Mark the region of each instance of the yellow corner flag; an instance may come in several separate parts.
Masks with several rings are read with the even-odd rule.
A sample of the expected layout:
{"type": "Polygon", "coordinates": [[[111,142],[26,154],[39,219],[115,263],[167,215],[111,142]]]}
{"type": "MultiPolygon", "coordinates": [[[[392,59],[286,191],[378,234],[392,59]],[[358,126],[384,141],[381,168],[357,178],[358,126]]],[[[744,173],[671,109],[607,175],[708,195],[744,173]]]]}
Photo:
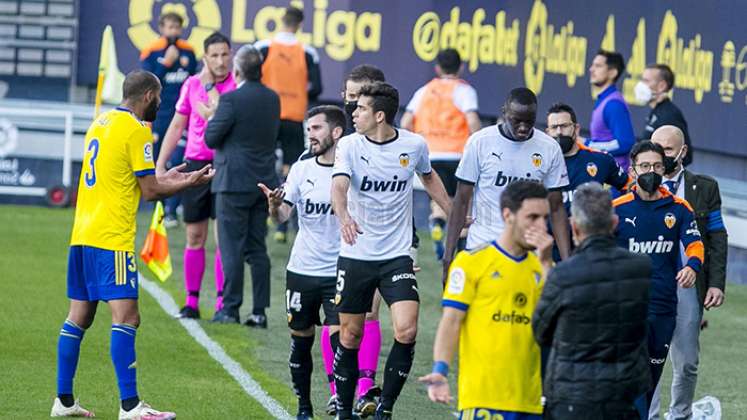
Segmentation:
{"type": "Polygon", "coordinates": [[[158,201],[152,217],[151,224],[144,244],[140,254],[141,258],[156,277],[163,282],[169,278],[172,273],[172,266],[169,251],[167,235],[166,229],[163,222],[164,216],[164,209],[162,203],[158,201]]]}
{"type": "Polygon", "coordinates": [[[102,102],[118,104],[122,99],[122,87],[125,77],[123,73],[119,71],[117,60],[115,44],[113,33],[111,26],[107,25],[102,35],[101,48],[98,77],[95,101],[95,113],[94,118],[99,115],[102,102]]]}

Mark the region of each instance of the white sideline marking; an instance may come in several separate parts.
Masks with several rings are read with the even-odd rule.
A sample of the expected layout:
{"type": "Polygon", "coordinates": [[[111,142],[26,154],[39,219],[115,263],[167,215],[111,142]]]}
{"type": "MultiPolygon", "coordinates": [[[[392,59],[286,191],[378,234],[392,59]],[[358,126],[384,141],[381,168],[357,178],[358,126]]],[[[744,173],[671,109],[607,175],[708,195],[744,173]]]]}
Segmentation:
{"type": "MultiPolygon", "coordinates": [[[[260,403],[274,418],[283,419],[292,419],[290,415],[280,404],[267,394],[248,372],[243,369],[241,365],[228,355],[221,346],[209,337],[197,321],[190,319],[177,319],[181,324],[198,343],[207,350],[210,356],[215,360],[239,383],[246,393],[260,403]]],[[[178,314],[179,308],[171,296],[154,282],[139,275],[140,284],[159,304],[166,313],[174,316],[178,314]]]]}

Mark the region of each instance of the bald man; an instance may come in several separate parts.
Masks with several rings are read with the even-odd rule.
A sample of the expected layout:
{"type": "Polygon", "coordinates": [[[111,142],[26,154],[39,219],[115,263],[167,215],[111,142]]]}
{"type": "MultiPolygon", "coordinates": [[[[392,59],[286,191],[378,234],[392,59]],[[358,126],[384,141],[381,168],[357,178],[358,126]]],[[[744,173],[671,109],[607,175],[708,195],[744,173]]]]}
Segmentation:
{"type": "MultiPolygon", "coordinates": [[[[703,266],[696,279],[696,287],[687,289],[678,287],[678,298],[676,328],[670,346],[670,352],[673,369],[673,379],[671,391],[671,402],[667,419],[686,419],[692,416],[691,408],[697,381],[697,371],[699,360],[699,331],[704,308],[707,310],[718,307],[723,304],[727,255],[727,233],[721,217],[721,199],[717,181],[711,177],[692,173],[684,168],[682,162],[688,152],[684,134],[677,126],[665,125],[656,129],[652,135],[651,141],[662,146],[665,152],[665,173],[662,183],[675,195],[686,199],[693,208],[697,227],[700,232],[705,249],[705,260],[703,266]]],[[[660,388],[658,385],[649,412],[649,419],[659,419],[660,401],[659,396],[660,388]]]]}

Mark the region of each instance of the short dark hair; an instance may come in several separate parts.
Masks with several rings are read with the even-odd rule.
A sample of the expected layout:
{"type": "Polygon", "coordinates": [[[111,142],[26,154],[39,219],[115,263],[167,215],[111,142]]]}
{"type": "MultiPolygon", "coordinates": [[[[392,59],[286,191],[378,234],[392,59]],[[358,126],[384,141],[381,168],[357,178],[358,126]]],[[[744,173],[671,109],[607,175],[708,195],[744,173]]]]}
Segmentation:
{"type": "Polygon", "coordinates": [[[606,61],[606,65],[617,70],[617,74],[614,80],[615,84],[623,74],[626,66],[625,61],[621,53],[616,52],[608,51],[601,49],[597,51],[596,55],[604,56],[606,61]]]}
{"type": "Polygon", "coordinates": [[[221,33],[216,31],[214,32],[205,39],[203,43],[204,52],[207,53],[208,47],[214,44],[226,43],[230,49],[230,45],[231,47],[230,41],[226,36],[221,33]]]}
{"type": "Polygon", "coordinates": [[[285,13],[282,18],[282,21],[284,25],[292,27],[296,27],[300,26],[304,19],[304,15],[302,10],[295,7],[291,6],[286,9],[285,13]]]}
{"type": "Polygon", "coordinates": [[[169,13],[162,14],[159,18],[158,24],[161,26],[165,24],[165,22],[170,20],[179,24],[179,26],[183,26],[184,24],[184,20],[182,16],[177,13],[173,12],[167,12],[169,13]]]}
{"type": "Polygon", "coordinates": [[[536,181],[524,180],[521,180],[510,183],[502,193],[500,197],[500,204],[501,210],[507,208],[513,213],[517,212],[521,207],[523,202],[528,199],[546,199],[548,196],[548,190],[540,183],[536,181]]]}
{"type": "Polygon", "coordinates": [[[338,127],[342,128],[344,132],[346,124],[345,114],[343,110],[336,106],[330,105],[321,105],[310,109],[307,113],[307,119],[308,119],[317,115],[322,114],[325,116],[327,122],[330,126],[331,129],[338,127]]]}
{"type": "Polygon", "coordinates": [[[233,60],[235,71],[236,69],[242,78],[251,81],[259,81],[261,77],[262,56],[260,52],[250,44],[244,44],[236,53],[233,60]]]}
{"type": "Polygon", "coordinates": [[[664,64],[654,63],[655,64],[650,64],[645,68],[651,69],[655,69],[659,71],[659,74],[662,80],[664,80],[667,86],[667,91],[671,90],[674,86],[675,80],[675,76],[672,70],[668,65],[664,64]]]}
{"type": "Polygon", "coordinates": [[[664,150],[662,146],[649,140],[644,140],[639,142],[635,143],[630,152],[630,159],[632,163],[635,163],[638,155],[645,152],[655,152],[662,156],[662,163],[665,159],[665,154],[664,150]]]}
{"type": "Polygon", "coordinates": [[[153,73],[143,70],[134,70],[126,75],[122,88],[123,90],[123,99],[126,100],[136,101],[142,98],[142,97],[146,92],[160,89],[161,85],[159,80],[153,73]]]}
{"type": "Polygon", "coordinates": [[[373,65],[367,64],[361,64],[353,68],[345,80],[346,83],[348,80],[356,82],[386,82],[385,76],[382,70],[377,67],[373,65]]]}
{"type": "Polygon", "coordinates": [[[556,113],[568,113],[570,116],[573,123],[577,123],[577,119],[576,114],[572,107],[569,105],[561,102],[557,102],[550,106],[547,112],[548,115],[556,113]]]}
{"type": "Polygon", "coordinates": [[[525,87],[519,87],[511,90],[508,97],[506,101],[506,105],[513,103],[530,106],[531,105],[537,105],[537,100],[536,96],[533,91],[525,87]]]}
{"type": "Polygon", "coordinates": [[[359,96],[366,96],[372,98],[372,107],[374,112],[384,111],[385,116],[385,121],[392,126],[399,107],[399,95],[397,89],[385,82],[373,82],[373,83],[362,86],[359,96]]]}
{"type": "Polygon", "coordinates": [[[452,48],[448,48],[439,52],[436,58],[438,66],[440,67],[443,72],[450,75],[457,74],[459,70],[462,63],[460,56],[457,50],[452,48]]]}

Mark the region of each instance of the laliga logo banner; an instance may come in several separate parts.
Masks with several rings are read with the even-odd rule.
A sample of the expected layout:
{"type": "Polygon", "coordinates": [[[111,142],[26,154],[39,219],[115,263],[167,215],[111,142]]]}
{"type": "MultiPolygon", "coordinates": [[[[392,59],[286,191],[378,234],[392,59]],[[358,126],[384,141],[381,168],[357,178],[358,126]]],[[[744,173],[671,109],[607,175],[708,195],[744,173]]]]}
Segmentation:
{"type": "Polygon", "coordinates": [[[18,131],[15,125],[13,125],[11,121],[3,118],[4,119],[0,119],[0,158],[3,158],[15,150],[18,143],[18,131]]]}
{"type": "Polygon", "coordinates": [[[170,2],[157,0],[129,0],[129,16],[130,26],[127,31],[129,37],[132,43],[137,49],[142,50],[159,37],[157,20],[160,15],[170,12],[179,14],[184,20],[185,34],[189,33],[187,40],[193,47],[197,59],[201,58],[203,54],[203,42],[210,34],[221,29],[221,21],[220,8],[215,0],[186,0],[170,2]]]}

